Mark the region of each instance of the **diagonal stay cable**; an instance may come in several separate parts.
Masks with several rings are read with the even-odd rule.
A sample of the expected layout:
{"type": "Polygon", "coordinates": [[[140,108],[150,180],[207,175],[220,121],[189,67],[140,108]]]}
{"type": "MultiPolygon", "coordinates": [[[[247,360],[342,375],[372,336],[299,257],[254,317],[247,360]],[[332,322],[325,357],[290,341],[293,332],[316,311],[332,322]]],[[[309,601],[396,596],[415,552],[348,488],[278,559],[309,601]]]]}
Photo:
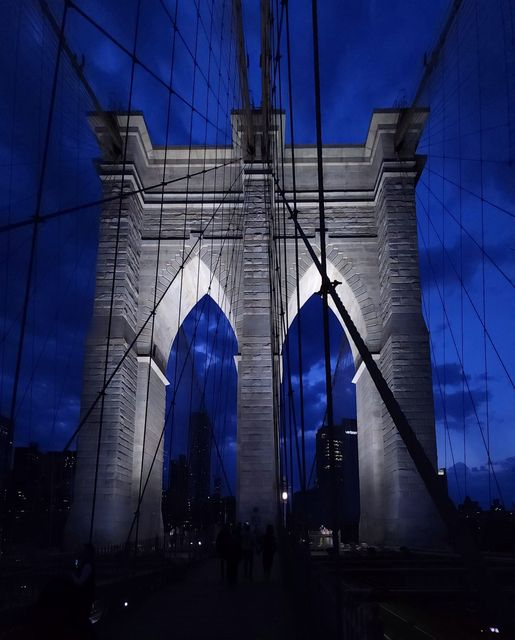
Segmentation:
{"type": "Polygon", "coordinates": [[[53,76],[49,108],[43,150],[43,154],[37,192],[35,211],[33,219],[32,239],[27,273],[19,340],[17,352],[12,396],[10,407],[10,418],[9,439],[12,440],[13,419],[15,414],[24,347],[30,295],[34,273],[34,268],[37,249],[40,218],[43,196],[44,185],[47,171],[51,131],[54,118],[55,104],[58,87],[59,72],[62,55],[65,30],[68,13],[68,4],[65,4],[60,27],[59,39],[53,76]]]}
{"type": "MultiPolygon", "coordinates": [[[[304,498],[304,504],[306,500],[305,492],[307,487],[306,470],[305,420],[304,393],[303,368],[302,325],[300,313],[300,279],[299,256],[299,241],[297,228],[295,226],[294,244],[295,242],[295,268],[296,290],[296,300],[297,322],[298,327],[297,336],[297,342],[300,386],[299,391],[301,434],[302,468],[302,473],[304,498]]],[[[294,116],[291,59],[291,44],[289,14],[289,2],[285,1],[287,59],[288,99],[291,151],[291,162],[292,182],[293,200],[294,210],[297,210],[297,197],[295,151],[294,116]]]]}
{"type": "MultiPolygon", "coordinates": [[[[281,344],[283,348],[286,341],[289,414],[288,412],[289,424],[291,479],[291,484],[293,488],[293,463],[292,440],[292,426],[294,429],[294,438],[297,461],[297,471],[302,487],[304,486],[303,468],[301,458],[301,448],[299,444],[299,437],[291,373],[291,354],[290,341],[285,339],[290,325],[288,303],[289,298],[288,283],[288,269],[286,235],[286,208],[284,203],[281,199],[282,207],[277,201],[278,221],[278,232],[274,240],[278,241],[279,253],[277,268],[280,305],[280,316],[282,333],[281,344]],[[281,258],[281,243],[283,251],[284,285],[284,298],[282,291],[282,279],[280,274],[281,258]],[[282,244],[281,241],[281,224],[282,226],[282,244]]],[[[282,91],[281,56],[280,52],[281,40],[284,25],[285,3],[281,4],[281,12],[274,44],[274,58],[276,62],[273,72],[273,97],[277,103],[277,92],[279,97],[279,113],[283,114],[282,91]],[[276,80],[280,91],[276,92],[276,80]]],[[[283,119],[279,117],[279,137],[274,136],[277,171],[280,163],[282,185],[285,185],[285,171],[284,146],[280,141],[284,140],[283,119]]],[[[278,4],[276,0],[276,15],[278,12],[278,4]]]]}
{"type": "Polygon", "coordinates": [[[388,412],[392,419],[411,457],[415,463],[420,476],[442,519],[452,532],[459,533],[460,541],[463,546],[462,550],[469,559],[476,560],[478,551],[476,545],[469,532],[460,525],[456,508],[442,487],[431,462],[413,430],[393,393],[382,374],[372,355],[337,293],[336,288],[322,268],[320,260],[297,218],[297,212],[292,209],[276,176],[273,177],[278,191],[285,201],[291,218],[296,226],[309,254],[322,278],[322,286],[326,288],[343,320],[352,339],[388,412]]]}
{"type": "Polygon", "coordinates": [[[451,534],[453,546],[462,558],[470,579],[480,593],[480,600],[485,609],[485,614],[496,615],[504,619],[507,614],[507,604],[501,598],[501,594],[487,566],[469,527],[460,517],[457,509],[442,485],[431,462],[372,355],[336,291],[336,285],[330,280],[315,251],[298,220],[296,211],[292,209],[275,175],[274,180],[279,193],[285,201],[291,218],[296,226],[309,254],[321,276],[322,286],[326,288],[340,315],[398,432],[437,511],[451,534]]]}
{"type": "MultiPolygon", "coordinates": [[[[172,404],[170,435],[170,457],[173,449],[173,439],[175,423],[175,400],[172,404]]],[[[180,281],[179,304],[178,324],[177,331],[180,331],[180,316],[181,318],[180,310],[182,305],[183,275],[182,271],[180,281]]],[[[178,360],[176,357],[175,366],[174,380],[177,380],[177,374],[178,360]]],[[[226,184],[225,178],[226,172],[226,167],[223,167],[222,184],[226,184]]],[[[225,202],[222,202],[221,211],[221,217],[223,221],[225,206],[225,202]]],[[[227,106],[226,111],[229,112],[229,92],[227,92],[227,106]]],[[[214,173],[214,184],[216,189],[217,172],[214,173]]],[[[229,180],[232,178],[232,169],[235,165],[231,165],[229,168],[231,178],[229,180]]],[[[186,229],[186,216],[185,214],[184,225],[184,229],[186,229]]],[[[185,251],[185,244],[183,244],[183,256],[185,251]]],[[[217,140],[218,142],[219,129],[217,129],[217,140]]],[[[217,108],[217,119],[219,115],[219,111],[217,108]]],[[[223,42],[223,38],[221,34],[221,43],[223,42]]],[[[214,203],[212,208],[215,208],[214,203]]],[[[216,147],[218,150],[218,143],[216,147]]],[[[196,16],[200,19],[199,15],[196,16]]],[[[186,200],[186,206],[188,203],[186,200]]],[[[167,418],[168,421],[169,416],[167,418]]]]}
{"type": "MultiPolygon", "coordinates": [[[[429,267],[433,277],[444,315],[449,331],[461,370],[462,375],[476,419],[484,447],[487,454],[489,466],[492,468],[495,479],[495,470],[493,470],[493,465],[490,454],[490,449],[482,427],[474,398],[464,368],[462,359],[447,311],[441,291],[438,285],[437,280],[432,262],[428,254],[428,247],[422,233],[420,222],[417,220],[417,226],[424,245],[429,267]]],[[[497,486],[499,486],[496,479],[497,486]]]]}
{"type": "Polygon", "coordinates": [[[163,80],[159,75],[134,54],[132,53],[110,33],[75,3],[74,0],[68,0],[67,4],[73,9],[86,21],[103,35],[136,64],[140,66],[145,71],[158,83],[174,96],[194,113],[198,113],[199,117],[205,120],[216,129],[216,125],[212,121],[207,115],[200,112],[191,102],[163,80]]]}
{"type": "MultiPolygon", "coordinates": [[[[484,203],[504,213],[513,218],[515,218],[515,213],[497,204],[485,197],[481,195],[476,193],[460,184],[455,182],[449,178],[444,176],[433,169],[427,168],[428,171],[434,175],[440,178],[446,182],[460,189],[484,203]]],[[[478,132],[480,133],[485,130],[483,129],[478,132]]]]}
{"type": "MultiPolygon", "coordinates": [[[[447,411],[445,409],[445,394],[443,390],[445,383],[442,385],[439,373],[436,367],[436,351],[431,332],[429,332],[430,351],[432,360],[433,370],[436,377],[441,403],[443,408],[444,430],[448,440],[454,470],[454,474],[460,502],[461,502],[461,485],[458,476],[455,461],[454,450],[451,437],[450,436],[450,429],[448,423],[447,411]]],[[[428,302],[423,295],[422,299],[422,303],[426,319],[428,316],[428,302]]],[[[466,487],[465,489],[464,496],[466,496],[466,487]]],[[[447,470],[447,464],[445,466],[447,470]]]]}
{"type": "MultiPolygon", "coordinates": [[[[332,527],[333,531],[333,546],[335,562],[339,554],[339,532],[340,526],[339,517],[337,480],[335,463],[336,459],[335,454],[333,396],[330,354],[330,336],[328,299],[329,291],[327,284],[326,230],[325,213],[322,121],[320,75],[319,47],[318,6],[317,0],[312,0],[313,61],[315,96],[315,115],[317,159],[317,175],[319,222],[320,262],[320,271],[323,275],[321,288],[323,302],[322,313],[324,352],[325,384],[327,401],[326,408],[329,431],[329,449],[333,519],[332,527]]],[[[341,582],[337,579],[336,586],[336,595],[339,599],[341,593],[341,582]]]]}
{"type": "MultiPolygon", "coordinates": [[[[451,210],[447,206],[443,200],[439,198],[430,186],[430,185],[423,180],[420,180],[422,184],[444,209],[472,241],[481,252],[491,263],[495,268],[512,287],[514,287],[514,283],[507,273],[501,268],[480,243],[478,243],[472,235],[460,221],[456,218],[451,210]]],[[[426,209],[426,215],[429,215],[426,209]]]]}
{"type": "MultiPolygon", "coordinates": [[[[465,285],[462,275],[459,274],[452,261],[448,251],[444,246],[444,251],[454,271],[463,291],[470,303],[498,359],[512,386],[515,386],[512,378],[503,359],[486,326],[482,317],[472,299],[467,287],[465,285]]],[[[420,197],[421,196],[416,195],[424,212],[439,241],[443,245],[442,241],[431,219],[429,214],[420,197]]],[[[436,286],[438,286],[436,276],[433,270],[433,276],[436,286]]],[[[426,251],[430,251],[424,240],[426,251]]]]}
{"type": "MultiPolygon", "coordinates": [[[[190,340],[188,348],[179,377],[174,380],[174,396],[164,421],[163,427],[154,452],[146,477],[145,481],[142,486],[136,509],[127,537],[127,543],[130,539],[140,511],[141,506],[152,472],[159,450],[170,416],[174,417],[175,398],[181,379],[186,367],[186,363],[193,346],[193,340],[190,340]]],[[[211,275],[211,282],[214,278],[218,262],[222,256],[223,248],[222,244],[214,269],[211,275]]],[[[195,332],[200,321],[201,314],[197,314],[195,332]]],[[[236,207],[232,215],[232,219],[236,215],[237,209],[236,207]]],[[[234,244],[233,246],[231,261],[234,256],[234,244]]],[[[223,241],[224,243],[227,238],[227,235],[223,241]]]]}
{"type": "Polygon", "coordinates": [[[141,335],[152,317],[161,303],[177,277],[183,270],[187,262],[195,250],[202,236],[206,233],[207,229],[215,217],[218,211],[229,194],[233,192],[233,188],[239,180],[243,172],[242,167],[223,199],[215,210],[186,255],[178,269],[166,287],[156,304],[147,316],[119,361],[98,393],[95,399],[86,412],[64,447],[63,451],[67,451],[89,417],[97,403],[105,393],[107,388],[141,335]]]}
{"type": "MultiPolygon", "coordinates": [[[[164,213],[165,188],[164,184],[168,159],[169,147],[168,148],[171,124],[171,108],[172,94],[169,92],[167,103],[166,131],[165,136],[165,148],[163,161],[162,178],[163,185],[161,189],[159,218],[158,229],[158,238],[155,267],[154,280],[153,305],[155,306],[157,298],[161,252],[162,233],[164,213]]],[[[143,437],[140,466],[138,495],[141,496],[141,486],[145,457],[145,449],[148,421],[148,416],[151,380],[151,363],[149,361],[146,382],[145,412],[144,416],[143,437]]],[[[169,85],[172,85],[174,77],[176,53],[176,45],[177,29],[173,29],[170,65],[169,85]]],[[[152,354],[154,347],[155,314],[152,315],[150,334],[150,348],[149,353],[152,354]]],[[[137,552],[139,533],[139,518],[138,516],[135,540],[135,549],[137,552]]],[[[177,16],[178,6],[178,0],[175,1],[175,16],[177,16]]]]}
{"type": "MultiPolygon", "coordinates": [[[[115,296],[117,276],[117,271],[122,224],[123,202],[120,197],[118,204],[118,209],[116,217],[116,229],[113,260],[109,310],[105,346],[105,357],[103,377],[103,385],[105,386],[108,375],[109,360],[115,303],[115,296]]],[[[131,69],[127,110],[127,114],[121,176],[120,194],[124,192],[125,176],[127,164],[127,156],[129,136],[130,118],[132,109],[133,91],[136,67],[136,54],[140,21],[140,13],[142,0],[138,0],[136,8],[136,19],[133,40],[133,50],[131,60],[131,69]]],[[[102,438],[104,426],[105,398],[105,393],[102,393],[100,401],[100,411],[98,427],[94,477],[93,482],[93,491],[88,541],[91,545],[93,539],[100,468],[100,458],[102,446],[102,438]]]]}
{"type": "MultiPolygon", "coordinates": [[[[106,197],[54,211],[48,214],[38,217],[41,223],[66,215],[86,209],[95,207],[132,196],[157,190],[175,183],[190,179],[222,168],[241,161],[240,157],[212,167],[183,175],[175,178],[139,188],[125,191],[121,194],[106,197]]],[[[34,224],[34,217],[30,217],[17,222],[0,226],[0,234],[6,232],[34,224]]],[[[149,195],[155,195],[150,192],[149,195]]]]}
{"type": "MultiPolygon", "coordinates": [[[[212,420],[209,420],[210,437],[215,447],[216,451],[225,481],[230,494],[234,495],[228,479],[223,459],[215,433],[212,420]]],[[[206,410],[205,399],[207,380],[214,352],[215,341],[213,339],[210,354],[209,361],[205,368],[205,372],[203,388],[201,394],[202,399],[201,404],[206,410]]],[[[218,313],[215,333],[217,334],[222,314],[218,313]]],[[[195,371],[195,363],[192,357],[192,370],[195,371]]],[[[208,319],[209,317],[209,308],[208,310],[208,319]]],[[[222,357],[225,358],[225,352],[222,357]]]]}
{"type": "MultiPolygon", "coordinates": [[[[188,42],[177,25],[177,15],[173,16],[163,0],[159,0],[161,6],[172,26],[174,30],[178,35],[183,45],[189,56],[194,63],[194,65],[198,67],[198,71],[203,79],[209,92],[213,95],[218,105],[221,107],[220,99],[219,95],[215,94],[213,87],[209,78],[211,74],[206,74],[198,64],[188,42]]],[[[210,54],[213,54],[212,46],[209,46],[210,54]]],[[[221,66],[216,67],[221,71],[221,66]]],[[[229,88],[224,83],[226,90],[229,88]]],[[[223,78],[220,73],[220,78],[223,78]]],[[[197,11],[198,7],[196,7],[197,11]]]]}
{"type": "MultiPolygon", "coordinates": [[[[229,318],[224,336],[222,348],[222,359],[218,384],[213,379],[213,387],[212,402],[214,421],[218,417],[223,385],[222,385],[224,373],[226,368],[227,344],[231,327],[229,318]]],[[[229,384],[225,384],[224,417],[217,442],[221,442],[221,451],[217,452],[218,458],[217,476],[222,468],[226,479],[226,487],[232,495],[232,490],[228,482],[223,461],[225,453],[226,426],[229,384]]],[[[234,270],[228,269],[225,276],[224,297],[227,297],[225,292],[230,291],[229,298],[229,308],[234,309],[235,288],[233,285],[229,290],[229,281],[230,277],[237,281],[238,268],[242,260],[237,260],[234,270]]],[[[227,83],[233,75],[233,94],[236,93],[237,79],[237,74],[231,74],[234,58],[231,54],[233,45],[235,41],[234,32],[234,21],[230,19],[231,32],[228,55],[231,62],[227,67],[227,83]]],[[[219,51],[223,50],[224,29],[226,8],[225,0],[222,7],[219,51]]],[[[222,309],[221,290],[219,287],[217,299],[218,308],[222,309]]],[[[213,271],[212,261],[214,252],[213,241],[210,252],[210,271],[213,271]]],[[[217,340],[220,317],[219,313],[215,334],[215,340],[217,340]]],[[[221,78],[219,75],[217,91],[219,96],[221,92],[221,78]]],[[[235,249],[237,243],[233,243],[232,252],[230,262],[232,264],[235,249]]],[[[221,228],[224,228],[224,210],[222,207],[221,228]]],[[[211,19],[213,20],[214,10],[213,12],[214,3],[211,4],[211,19]]],[[[229,92],[227,92],[227,111],[229,108],[229,92]]],[[[219,112],[217,107],[216,121],[218,122],[219,112]]],[[[219,144],[217,139],[216,149],[218,149],[219,144]]],[[[224,175],[221,183],[225,183],[224,175]]]]}

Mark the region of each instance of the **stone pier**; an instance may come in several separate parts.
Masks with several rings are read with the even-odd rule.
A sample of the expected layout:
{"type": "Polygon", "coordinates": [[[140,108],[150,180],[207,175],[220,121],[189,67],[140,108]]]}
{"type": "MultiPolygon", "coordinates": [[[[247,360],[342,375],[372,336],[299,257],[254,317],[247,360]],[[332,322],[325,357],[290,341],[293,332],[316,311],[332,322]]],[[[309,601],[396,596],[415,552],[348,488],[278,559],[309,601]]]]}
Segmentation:
{"type": "MultiPolygon", "coordinates": [[[[101,400],[89,414],[79,438],[74,502],[68,528],[69,540],[84,541],[89,534],[99,428],[102,423],[93,542],[100,544],[125,542],[137,506],[142,467],[147,485],[139,517],[140,538],[161,536],[162,443],[167,363],[173,341],[185,317],[204,295],[210,295],[222,309],[235,331],[239,346],[238,369],[237,499],[239,520],[249,520],[256,506],[262,523],[275,521],[277,505],[277,438],[274,407],[269,258],[271,209],[280,196],[273,188],[273,178],[260,161],[244,166],[240,158],[243,133],[241,114],[233,114],[233,146],[166,150],[151,143],[142,113],[94,116],[91,123],[104,154],[97,167],[107,196],[130,188],[134,195],[107,203],[101,217],[94,316],[86,349],[82,409],[84,416],[102,388],[107,338],[110,334],[108,373],[128,353],[106,392],[101,420],[101,400]],[[217,210],[223,211],[199,242],[206,213],[217,210]],[[108,332],[115,244],[118,237],[112,322],[108,332]],[[147,321],[154,305],[156,272],[158,306],[153,333],[147,321]],[[163,195],[157,190],[142,191],[141,186],[159,184],[163,179],[169,183],[163,195]],[[125,164],[118,154],[128,130],[128,152],[125,164]],[[161,206],[164,216],[158,242],[161,206]],[[235,213],[242,224],[229,223],[235,213]],[[231,162],[223,171],[214,167],[231,162]],[[138,340],[129,348],[141,328],[138,340]]],[[[364,145],[332,145],[323,148],[328,276],[342,283],[337,291],[435,467],[436,457],[431,372],[427,332],[421,312],[415,203],[415,187],[425,161],[415,153],[427,113],[388,109],[374,112],[364,145]]],[[[352,344],[355,365],[361,502],[360,538],[371,544],[425,546],[437,540],[438,518],[415,468],[352,344]]],[[[316,148],[310,145],[295,148],[298,218],[314,249],[319,252],[319,239],[316,148]]],[[[305,248],[300,246],[300,282],[295,277],[293,224],[286,223],[287,268],[281,288],[291,323],[295,317],[297,286],[302,304],[320,289],[321,279],[305,248]]],[[[291,148],[283,145],[281,117],[278,113],[268,138],[276,136],[272,147],[284,154],[285,196],[292,202],[291,148]]],[[[260,113],[255,110],[256,130],[259,135],[260,113]]]]}

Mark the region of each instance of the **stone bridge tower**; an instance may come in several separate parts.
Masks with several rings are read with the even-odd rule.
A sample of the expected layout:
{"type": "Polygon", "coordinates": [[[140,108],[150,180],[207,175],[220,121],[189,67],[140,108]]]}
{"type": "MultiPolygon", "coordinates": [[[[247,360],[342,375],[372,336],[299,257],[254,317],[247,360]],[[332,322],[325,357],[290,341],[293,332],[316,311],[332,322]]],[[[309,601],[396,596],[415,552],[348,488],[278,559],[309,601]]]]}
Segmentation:
{"type": "MultiPolygon", "coordinates": [[[[162,432],[164,422],[167,361],[176,331],[196,302],[207,293],[221,306],[238,339],[238,510],[240,519],[249,519],[253,507],[258,506],[263,521],[274,521],[277,498],[277,447],[273,424],[272,351],[268,253],[270,205],[279,195],[274,192],[272,176],[260,161],[244,168],[237,161],[225,171],[222,191],[218,174],[215,191],[214,171],[188,180],[188,214],[185,227],[185,182],[171,182],[165,191],[158,270],[157,308],[152,349],[148,322],[118,370],[105,396],[94,536],[96,544],[125,542],[137,503],[141,471],[145,474],[156,457],[142,506],[139,529],[139,539],[161,536],[162,432]],[[199,243],[201,205],[216,208],[232,185],[231,207],[244,207],[244,228],[231,228],[230,219],[218,220],[199,243]],[[239,264],[230,262],[233,243],[242,243],[239,264]],[[226,275],[223,282],[212,273],[215,258],[226,275]],[[143,424],[147,423],[143,461],[143,424]],[[188,259],[181,269],[183,248],[188,259]]],[[[408,120],[400,110],[374,111],[365,145],[324,146],[324,170],[329,278],[341,281],[338,292],[434,465],[436,460],[431,372],[427,331],[421,312],[415,205],[415,189],[424,161],[414,153],[425,121],[424,111],[413,112],[408,120]]],[[[105,203],[101,219],[94,314],[86,349],[83,397],[83,412],[89,407],[102,387],[118,216],[120,223],[108,371],[112,370],[136,338],[153,307],[162,189],[140,189],[159,183],[238,159],[243,133],[237,114],[233,116],[234,142],[232,147],[194,148],[188,161],[187,148],[162,148],[152,145],[142,114],[130,114],[124,189],[138,192],[123,199],[105,203]]],[[[370,544],[425,545],[434,537],[435,511],[411,460],[358,355],[354,348],[361,500],[360,538],[370,544]]],[[[80,434],[74,503],[67,532],[72,540],[88,538],[100,408],[98,402],[80,434]]],[[[92,117],[92,125],[104,155],[98,166],[106,198],[120,193],[122,186],[122,161],[117,152],[123,146],[127,115],[92,117]]],[[[319,243],[317,196],[316,148],[301,145],[295,149],[299,221],[316,249],[319,243]]],[[[300,303],[320,289],[320,278],[306,251],[301,251],[300,303]]],[[[296,283],[293,263],[290,259],[288,308],[291,322],[296,314],[296,283]]],[[[284,146],[286,196],[292,199],[290,149],[284,146]]],[[[294,229],[287,228],[287,245],[294,253],[294,229]]]]}

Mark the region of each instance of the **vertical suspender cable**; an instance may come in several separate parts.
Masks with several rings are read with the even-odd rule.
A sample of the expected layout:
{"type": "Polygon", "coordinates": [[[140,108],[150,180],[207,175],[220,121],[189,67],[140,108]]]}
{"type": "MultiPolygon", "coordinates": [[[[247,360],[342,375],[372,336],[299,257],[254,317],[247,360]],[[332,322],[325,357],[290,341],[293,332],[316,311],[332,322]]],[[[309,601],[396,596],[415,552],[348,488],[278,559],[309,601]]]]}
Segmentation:
{"type": "MultiPolygon", "coordinates": [[[[305,428],[304,386],[303,375],[302,321],[300,311],[301,307],[300,300],[299,237],[297,227],[294,225],[295,263],[296,297],[297,325],[298,329],[297,334],[297,340],[299,375],[299,395],[300,415],[301,437],[301,456],[302,462],[301,485],[303,496],[303,510],[305,513],[307,509],[306,498],[306,461],[305,428]]],[[[293,198],[293,209],[297,213],[297,192],[296,179],[294,123],[292,77],[291,66],[291,45],[289,15],[289,2],[286,0],[285,5],[286,30],[288,81],[290,137],[291,151],[292,184],[293,198]]]]}
{"type": "MultiPolygon", "coordinates": [[[[312,0],[313,47],[314,65],[315,102],[317,153],[318,197],[320,234],[320,261],[323,273],[327,273],[324,185],[322,145],[322,133],[319,56],[317,0],[312,0]]],[[[336,558],[339,553],[339,510],[336,481],[334,430],[334,421],[330,349],[328,292],[324,282],[322,282],[323,318],[324,349],[325,355],[325,377],[327,401],[327,424],[329,432],[329,450],[332,481],[333,525],[333,546],[336,558]]]]}
{"type": "Polygon", "coordinates": [[[18,345],[9,420],[9,441],[12,445],[14,433],[14,420],[25,339],[30,293],[32,285],[37,247],[43,197],[43,191],[46,175],[50,143],[50,137],[52,128],[62,50],[63,50],[64,36],[68,11],[68,2],[65,2],[59,33],[59,39],[52,83],[52,87],[43,150],[43,154],[37,190],[35,211],[33,221],[32,237],[25,289],[19,341],[18,345]]]}
{"type": "MultiPolygon", "coordinates": [[[[162,234],[164,207],[165,185],[168,155],[168,147],[170,132],[172,91],[168,92],[166,125],[165,136],[165,145],[163,163],[161,197],[158,228],[158,237],[154,278],[153,308],[157,303],[162,234]]],[[[139,485],[138,488],[138,503],[141,503],[142,481],[144,466],[150,392],[151,376],[151,360],[154,356],[153,352],[154,346],[155,314],[152,314],[151,322],[149,348],[149,358],[146,385],[145,412],[144,416],[143,437],[141,456],[139,485]]],[[[170,61],[169,86],[173,88],[177,30],[173,29],[171,58],[170,61]]],[[[137,554],[138,547],[140,514],[140,510],[139,506],[136,513],[137,515],[134,550],[137,554]]],[[[175,0],[175,7],[174,11],[175,21],[177,18],[178,4],[178,0],[175,0]]]]}
{"type": "MultiPolygon", "coordinates": [[[[122,167],[122,180],[118,210],[115,245],[114,249],[113,272],[111,287],[110,305],[106,341],[106,346],[103,383],[105,388],[108,376],[109,355],[115,297],[117,263],[118,259],[118,252],[121,228],[122,207],[126,168],[130,118],[132,105],[133,89],[136,64],[136,52],[140,18],[141,0],[138,0],[136,11],[136,20],[131,61],[131,74],[129,88],[129,92],[122,167]]],[[[93,538],[100,459],[100,455],[102,443],[103,422],[105,403],[105,389],[101,397],[101,401],[99,421],[93,490],[93,494],[88,541],[91,543],[93,538]]]]}
{"type": "Polygon", "coordinates": [[[480,176],[481,237],[482,257],[482,310],[484,366],[485,394],[485,408],[486,438],[488,462],[488,487],[489,505],[492,505],[492,491],[491,480],[493,465],[491,456],[490,441],[489,402],[488,367],[486,325],[486,286],[485,263],[484,247],[485,241],[484,208],[485,201],[484,196],[483,135],[483,102],[481,82],[480,46],[479,23],[479,5],[478,0],[476,0],[475,7],[476,51],[477,57],[478,90],[479,130],[479,154],[480,176]]]}
{"type": "MultiPolygon", "coordinates": [[[[461,186],[462,176],[462,131],[461,127],[462,107],[461,92],[462,88],[461,73],[461,51],[460,30],[461,22],[459,13],[457,17],[456,28],[457,51],[456,53],[457,75],[457,101],[458,115],[457,119],[458,127],[458,182],[461,186]]],[[[465,368],[464,335],[465,326],[464,322],[463,275],[463,193],[461,188],[459,188],[459,231],[460,235],[459,240],[459,278],[462,286],[460,286],[460,323],[461,345],[461,360],[464,372],[465,368]]],[[[467,422],[465,408],[465,383],[464,376],[461,377],[461,412],[463,435],[464,490],[464,499],[468,496],[467,441],[467,422]]]]}

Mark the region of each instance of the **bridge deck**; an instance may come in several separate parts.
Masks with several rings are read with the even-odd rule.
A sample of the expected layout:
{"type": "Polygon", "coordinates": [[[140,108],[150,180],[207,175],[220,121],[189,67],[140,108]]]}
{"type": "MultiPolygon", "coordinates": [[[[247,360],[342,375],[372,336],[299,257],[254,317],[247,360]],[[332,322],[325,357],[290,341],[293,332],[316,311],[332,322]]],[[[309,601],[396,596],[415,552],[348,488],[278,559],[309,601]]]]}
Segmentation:
{"type": "Polygon", "coordinates": [[[95,626],[100,640],[118,637],[125,640],[147,638],[154,640],[171,638],[185,640],[204,640],[207,636],[211,640],[267,640],[299,638],[294,625],[295,619],[289,594],[283,587],[278,564],[274,567],[270,582],[265,582],[259,556],[254,567],[254,578],[251,583],[240,576],[237,584],[232,588],[220,580],[218,560],[211,560],[190,570],[184,579],[152,595],[141,603],[129,603],[125,610],[112,614],[95,626]]]}

